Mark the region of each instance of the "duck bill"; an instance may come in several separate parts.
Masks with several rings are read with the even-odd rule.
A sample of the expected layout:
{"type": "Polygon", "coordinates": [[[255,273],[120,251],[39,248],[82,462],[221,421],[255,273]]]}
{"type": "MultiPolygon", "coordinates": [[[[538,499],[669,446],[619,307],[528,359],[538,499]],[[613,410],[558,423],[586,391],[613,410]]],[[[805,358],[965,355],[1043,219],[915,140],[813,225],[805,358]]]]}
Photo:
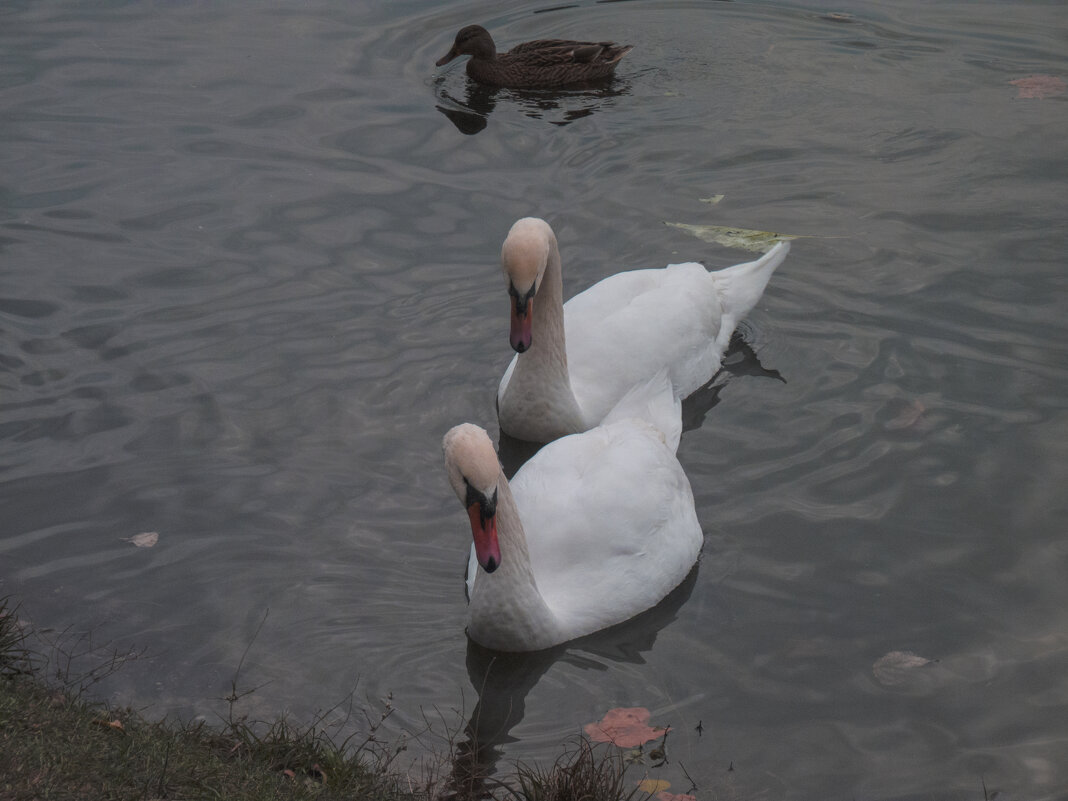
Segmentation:
{"type": "Polygon", "coordinates": [[[501,565],[501,558],[496,527],[496,516],[483,517],[481,504],[475,502],[468,509],[477,561],[488,574],[493,572],[501,565]]]}
{"type": "Polygon", "coordinates": [[[436,66],[440,67],[448,63],[454,59],[459,55],[456,51],[455,46],[449,50],[447,54],[441,58],[436,62],[436,66]]]}
{"type": "Polygon", "coordinates": [[[522,353],[530,348],[532,341],[532,316],[534,299],[530,297],[526,301],[524,310],[520,310],[518,300],[513,300],[511,314],[510,337],[510,344],[516,352],[522,353]]]}

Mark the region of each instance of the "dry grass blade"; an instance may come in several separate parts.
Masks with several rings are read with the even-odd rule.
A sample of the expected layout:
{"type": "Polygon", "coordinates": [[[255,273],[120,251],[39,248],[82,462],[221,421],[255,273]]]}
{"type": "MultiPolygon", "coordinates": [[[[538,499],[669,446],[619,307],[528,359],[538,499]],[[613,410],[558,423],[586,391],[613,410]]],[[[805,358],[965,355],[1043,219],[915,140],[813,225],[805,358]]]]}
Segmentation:
{"type": "Polygon", "coordinates": [[[549,768],[523,765],[517,766],[516,779],[519,786],[511,791],[513,796],[524,801],[626,801],[649,798],[648,793],[642,792],[636,784],[629,784],[625,779],[625,764],[619,751],[598,748],[585,738],[578,738],[576,748],[565,753],[549,768]]]}

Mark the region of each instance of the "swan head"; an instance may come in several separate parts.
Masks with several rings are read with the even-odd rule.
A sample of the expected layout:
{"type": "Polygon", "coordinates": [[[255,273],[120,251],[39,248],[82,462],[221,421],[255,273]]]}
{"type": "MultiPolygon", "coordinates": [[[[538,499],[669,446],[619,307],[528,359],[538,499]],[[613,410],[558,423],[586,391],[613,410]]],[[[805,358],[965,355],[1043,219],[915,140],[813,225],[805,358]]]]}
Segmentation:
{"type": "Polygon", "coordinates": [[[486,572],[492,573],[501,565],[501,559],[496,526],[496,512],[500,466],[490,438],[485,430],[472,424],[461,424],[449,430],[443,440],[443,450],[449,482],[457,496],[468,511],[477,560],[486,572]]]}
{"type": "Polygon", "coordinates": [[[555,239],[552,229],[543,219],[528,217],[519,220],[513,224],[502,246],[501,260],[511,300],[511,317],[510,340],[512,346],[518,353],[523,353],[530,347],[532,339],[532,319],[534,298],[541,284],[555,239]]]}

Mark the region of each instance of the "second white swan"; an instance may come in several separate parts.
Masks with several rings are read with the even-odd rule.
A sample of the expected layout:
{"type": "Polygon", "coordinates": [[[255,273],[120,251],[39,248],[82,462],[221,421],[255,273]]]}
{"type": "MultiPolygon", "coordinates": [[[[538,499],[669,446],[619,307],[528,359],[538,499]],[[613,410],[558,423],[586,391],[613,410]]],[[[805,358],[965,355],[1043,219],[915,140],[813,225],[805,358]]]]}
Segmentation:
{"type": "Polygon", "coordinates": [[[502,247],[502,262],[511,298],[511,344],[517,352],[501,380],[497,397],[501,430],[518,439],[543,442],[596,426],[630,388],[666,367],[677,396],[686,398],[715,374],[735,327],[759,300],[772,273],[789,253],[789,242],[780,242],[758,260],[712,272],[694,262],[616,273],[563,303],[561,262],[557,240],[549,224],[538,218],[522,218],[513,225],[502,247]]]}

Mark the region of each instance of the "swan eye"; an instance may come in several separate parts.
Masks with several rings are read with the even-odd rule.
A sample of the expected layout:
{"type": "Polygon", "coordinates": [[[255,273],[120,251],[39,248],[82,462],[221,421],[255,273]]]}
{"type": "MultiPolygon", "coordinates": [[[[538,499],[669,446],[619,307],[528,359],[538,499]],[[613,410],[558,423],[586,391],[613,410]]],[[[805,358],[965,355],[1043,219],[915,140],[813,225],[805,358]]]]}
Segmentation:
{"type": "Polygon", "coordinates": [[[495,515],[498,495],[496,487],[491,496],[487,498],[484,493],[476,489],[464,478],[464,483],[466,487],[465,507],[469,508],[478,503],[482,520],[489,519],[495,515]]]}
{"type": "Polygon", "coordinates": [[[520,315],[525,315],[530,301],[535,295],[537,289],[536,282],[526,293],[522,294],[516,289],[513,283],[509,282],[508,294],[514,298],[515,308],[516,313],[520,315]]]}

